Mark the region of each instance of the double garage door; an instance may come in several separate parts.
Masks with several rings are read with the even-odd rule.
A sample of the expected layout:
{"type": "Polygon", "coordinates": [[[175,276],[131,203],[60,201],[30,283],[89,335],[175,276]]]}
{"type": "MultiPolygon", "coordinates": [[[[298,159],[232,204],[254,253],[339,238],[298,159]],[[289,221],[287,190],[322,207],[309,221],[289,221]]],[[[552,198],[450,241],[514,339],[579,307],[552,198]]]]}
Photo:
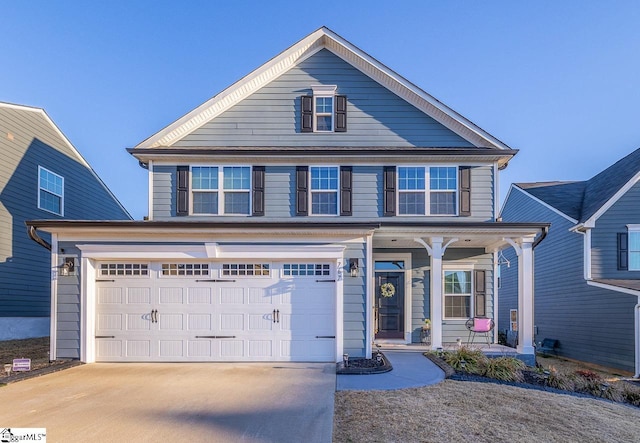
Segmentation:
{"type": "Polygon", "coordinates": [[[96,286],[96,361],[335,361],[336,300],[335,265],[325,262],[225,262],[176,263],[167,261],[144,263],[106,262],[98,263],[96,286]]]}

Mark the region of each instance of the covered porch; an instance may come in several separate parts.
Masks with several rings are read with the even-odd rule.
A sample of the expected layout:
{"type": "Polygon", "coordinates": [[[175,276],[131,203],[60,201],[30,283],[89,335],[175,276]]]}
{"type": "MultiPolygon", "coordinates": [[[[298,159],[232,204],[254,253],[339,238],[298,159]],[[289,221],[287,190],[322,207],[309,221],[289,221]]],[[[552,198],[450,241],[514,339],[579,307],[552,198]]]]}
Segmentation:
{"type": "Polygon", "coordinates": [[[475,223],[405,223],[395,222],[382,224],[372,235],[369,250],[370,256],[367,279],[370,283],[367,298],[368,327],[367,335],[369,346],[400,347],[417,350],[421,348],[430,350],[454,348],[461,342],[466,345],[469,331],[464,325],[469,318],[482,317],[498,322],[499,253],[506,248],[514,248],[518,262],[518,345],[516,349],[498,345],[496,327],[488,335],[489,347],[484,335],[476,337],[475,346],[492,353],[534,355],[533,252],[536,245],[546,236],[548,224],[487,222],[475,223]],[[428,333],[421,332],[428,327],[428,333]]]}

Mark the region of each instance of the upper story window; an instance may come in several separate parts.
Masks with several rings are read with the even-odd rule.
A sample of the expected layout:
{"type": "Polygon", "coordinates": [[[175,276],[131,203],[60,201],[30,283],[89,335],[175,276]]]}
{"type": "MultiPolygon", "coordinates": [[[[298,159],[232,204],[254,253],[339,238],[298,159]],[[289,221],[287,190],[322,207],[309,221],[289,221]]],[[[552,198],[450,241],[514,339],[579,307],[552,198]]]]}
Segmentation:
{"type": "Polygon", "coordinates": [[[251,168],[243,166],[192,166],[191,171],[192,214],[207,215],[223,214],[228,215],[248,215],[250,211],[251,168]]]}
{"type": "Polygon", "coordinates": [[[64,178],[40,166],[38,168],[38,180],[39,184],[38,199],[38,208],[61,216],[64,215],[64,178]]]}
{"type": "Polygon", "coordinates": [[[301,96],[301,132],[315,132],[319,133],[334,132],[346,132],[347,126],[346,116],[347,110],[347,106],[346,96],[342,95],[336,95],[337,85],[312,85],[311,88],[313,92],[313,96],[301,96]]]}
{"type": "Polygon", "coordinates": [[[628,225],[628,270],[632,270],[636,271],[640,270],[640,225],[628,225]]]}
{"type": "Polygon", "coordinates": [[[338,191],[339,187],[338,172],[338,167],[330,166],[311,166],[310,171],[311,215],[337,215],[338,211],[338,191]]]}
{"type": "Polygon", "coordinates": [[[447,166],[418,167],[412,166],[402,166],[398,169],[398,214],[403,215],[457,215],[458,168],[447,166]]]}

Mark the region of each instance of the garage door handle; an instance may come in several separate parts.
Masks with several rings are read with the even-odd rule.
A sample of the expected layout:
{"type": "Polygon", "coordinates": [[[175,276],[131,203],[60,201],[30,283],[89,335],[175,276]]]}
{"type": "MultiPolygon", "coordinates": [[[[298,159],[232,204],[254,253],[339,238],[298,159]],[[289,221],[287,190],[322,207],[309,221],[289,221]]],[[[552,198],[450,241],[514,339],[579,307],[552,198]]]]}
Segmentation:
{"type": "Polygon", "coordinates": [[[275,308],[272,312],[272,317],[273,323],[276,323],[277,319],[276,321],[276,312],[275,308]]]}
{"type": "Polygon", "coordinates": [[[96,282],[115,282],[115,280],[111,279],[96,279],[96,282]]]}
{"type": "Polygon", "coordinates": [[[196,338],[200,338],[217,339],[232,338],[236,338],[236,336],[218,336],[214,335],[212,336],[196,336],[196,338]]]}
{"type": "Polygon", "coordinates": [[[108,336],[104,335],[106,336],[95,336],[96,339],[105,338],[115,338],[115,336],[108,336]]]}
{"type": "Polygon", "coordinates": [[[196,280],[196,282],[236,282],[236,280],[230,279],[198,279],[200,280],[196,280]]]}
{"type": "Polygon", "coordinates": [[[329,279],[325,280],[316,280],[316,282],[336,282],[336,280],[334,279],[329,279]]]}
{"type": "Polygon", "coordinates": [[[151,312],[151,321],[152,323],[156,323],[158,322],[157,317],[157,310],[155,309],[154,308],[151,312]]]}
{"type": "Polygon", "coordinates": [[[316,336],[316,338],[322,338],[331,339],[335,339],[335,336],[316,336]]]}
{"type": "Polygon", "coordinates": [[[277,320],[278,323],[280,323],[280,311],[278,310],[276,310],[277,320]]]}

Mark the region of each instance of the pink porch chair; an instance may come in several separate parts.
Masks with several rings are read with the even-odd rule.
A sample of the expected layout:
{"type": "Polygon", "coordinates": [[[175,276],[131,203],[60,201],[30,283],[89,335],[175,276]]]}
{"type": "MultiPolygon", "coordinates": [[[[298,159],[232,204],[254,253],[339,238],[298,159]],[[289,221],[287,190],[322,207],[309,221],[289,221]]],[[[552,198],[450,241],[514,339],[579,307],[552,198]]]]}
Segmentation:
{"type": "Polygon", "coordinates": [[[468,346],[469,345],[473,344],[476,334],[484,334],[488,345],[491,347],[490,334],[493,329],[495,325],[493,319],[485,317],[474,317],[468,319],[465,324],[466,328],[469,330],[469,334],[467,342],[468,346]]]}

